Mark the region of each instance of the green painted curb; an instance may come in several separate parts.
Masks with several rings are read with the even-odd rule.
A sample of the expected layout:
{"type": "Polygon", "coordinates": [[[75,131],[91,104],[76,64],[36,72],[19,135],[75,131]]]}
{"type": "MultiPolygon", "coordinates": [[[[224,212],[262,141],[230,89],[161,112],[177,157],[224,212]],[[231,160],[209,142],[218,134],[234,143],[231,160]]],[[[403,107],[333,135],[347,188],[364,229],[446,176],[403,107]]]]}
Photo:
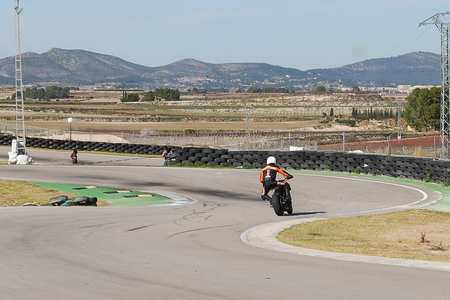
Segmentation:
{"type": "Polygon", "coordinates": [[[101,201],[107,201],[110,206],[126,206],[130,207],[137,206],[144,206],[168,204],[174,204],[176,201],[168,197],[153,193],[134,191],[123,189],[111,188],[107,187],[91,186],[51,183],[30,182],[33,184],[81,196],[94,197],[101,201]]]}

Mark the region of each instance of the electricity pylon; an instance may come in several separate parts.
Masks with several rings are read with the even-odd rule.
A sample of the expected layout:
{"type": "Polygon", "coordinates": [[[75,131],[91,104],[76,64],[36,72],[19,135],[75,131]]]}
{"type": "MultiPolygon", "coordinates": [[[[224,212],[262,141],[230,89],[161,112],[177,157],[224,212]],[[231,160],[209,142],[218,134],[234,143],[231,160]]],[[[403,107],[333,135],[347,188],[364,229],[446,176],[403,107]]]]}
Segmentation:
{"type": "Polygon", "coordinates": [[[440,31],[441,35],[441,98],[440,121],[440,142],[441,144],[440,159],[446,159],[450,158],[449,150],[450,104],[449,90],[450,82],[449,71],[450,67],[449,62],[449,28],[450,22],[443,22],[440,17],[450,15],[449,11],[444,13],[438,13],[419,24],[419,26],[435,24],[440,31]]]}
{"type": "Polygon", "coordinates": [[[24,118],[24,98],[23,93],[22,70],[21,45],[20,44],[20,14],[23,10],[19,4],[19,0],[13,0],[16,2],[15,11],[15,40],[16,44],[15,67],[15,86],[16,108],[16,129],[17,151],[18,155],[22,155],[26,154],[26,138],[24,118]]]}
{"type": "Polygon", "coordinates": [[[8,163],[25,164],[31,164],[34,160],[26,153],[26,137],[24,117],[24,101],[22,77],[22,62],[20,44],[20,14],[23,10],[19,4],[19,0],[15,0],[15,39],[16,43],[15,68],[15,86],[16,108],[16,119],[15,138],[12,142],[12,151],[8,153],[9,157],[8,163]]]}

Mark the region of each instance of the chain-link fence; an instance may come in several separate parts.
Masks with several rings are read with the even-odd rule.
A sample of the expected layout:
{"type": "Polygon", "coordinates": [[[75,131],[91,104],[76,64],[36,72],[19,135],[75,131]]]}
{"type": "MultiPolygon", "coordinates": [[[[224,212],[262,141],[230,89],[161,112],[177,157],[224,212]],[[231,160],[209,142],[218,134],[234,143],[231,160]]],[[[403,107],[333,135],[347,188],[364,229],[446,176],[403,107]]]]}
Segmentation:
{"type": "Polygon", "coordinates": [[[429,136],[394,138],[394,139],[389,135],[383,139],[375,140],[356,141],[346,142],[344,138],[341,143],[328,144],[319,146],[319,149],[324,150],[353,151],[361,151],[367,153],[373,153],[393,155],[401,155],[425,157],[439,158],[441,155],[441,145],[440,136],[434,135],[429,136]]]}
{"type": "MultiPolygon", "coordinates": [[[[297,147],[309,150],[317,150],[317,143],[313,140],[305,140],[304,136],[297,133],[281,132],[273,132],[263,131],[259,132],[235,131],[177,131],[165,132],[145,129],[140,131],[117,132],[107,131],[95,131],[90,132],[54,130],[34,127],[26,127],[26,136],[49,139],[120,143],[157,145],[188,146],[234,149],[252,150],[271,149],[288,149],[291,147],[297,147]]],[[[15,125],[1,124],[1,133],[15,135],[15,125]]]]}
{"type": "MultiPolygon", "coordinates": [[[[397,132],[385,131],[361,131],[341,132],[331,131],[327,132],[319,131],[194,131],[177,131],[165,132],[145,129],[140,131],[119,132],[97,131],[88,132],[55,130],[32,127],[26,127],[26,136],[51,139],[134,144],[163,145],[186,147],[201,147],[248,150],[321,150],[346,151],[360,151],[368,153],[393,154],[400,155],[418,156],[438,158],[440,154],[440,136],[415,136],[411,134],[398,138],[397,132]]],[[[1,124],[1,133],[15,135],[14,125],[1,124]]]]}

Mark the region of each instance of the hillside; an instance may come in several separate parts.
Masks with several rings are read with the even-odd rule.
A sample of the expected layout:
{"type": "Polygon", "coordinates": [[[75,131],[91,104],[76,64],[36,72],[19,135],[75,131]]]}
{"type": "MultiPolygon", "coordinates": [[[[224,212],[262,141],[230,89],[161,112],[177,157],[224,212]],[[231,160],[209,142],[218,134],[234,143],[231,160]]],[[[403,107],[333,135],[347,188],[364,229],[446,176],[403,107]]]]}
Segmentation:
{"type": "MultiPolygon", "coordinates": [[[[133,78],[141,78],[143,74],[153,72],[153,68],[149,68],[128,62],[116,57],[80,50],[66,50],[54,48],[47,52],[42,54],[27,52],[22,55],[23,77],[25,83],[37,84],[41,83],[50,82],[65,84],[73,83],[75,85],[81,85],[94,84],[99,82],[128,81],[133,78]]],[[[12,80],[14,77],[14,57],[9,57],[0,60],[0,77],[12,80]]]]}
{"type": "Polygon", "coordinates": [[[327,82],[334,82],[340,80],[344,82],[353,82],[358,81],[366,85],[388,86],[401,84],[418,85],[423,85],[427,84],[436,85],[440,85],[440,56],[436,54],[424,52],[415,52],[395,57],[372,59],[352,64],[337,68],[310,70],[309,72],[327,82]]]}
{"type": "MultiPolygon", "coordinates": [[[[314,69],[305,71],[262,63],[237,63],[215,64],[207,63],[192,59],[185,59],[165,66],[155,67],[147,67],[132,63],[113,56],[81,50],[67,50],[53,48],[47,52],[40,54],[28,52],[22,55],[24,84],[43,85],[53,85],[75,86],[101,84],[115,88],[132,87],[151,89],[162,87],[178,88],[182,90],[196,88],[203,89],[246,90],[249,86],[260,87],[281,87],[298,90],[311,90],[318,85],[328,85],[335,88],[342,86],[396,86],[402,84],[416,85],[421,84],[439,85],[440,81],[440,56],[436,54],[423,52],[415,52],[395,57],[372,59],[337,68],[323,69],[314,69]]],[[[14,57],[0,58],[0,84],[14,84],[14,57]]]]}

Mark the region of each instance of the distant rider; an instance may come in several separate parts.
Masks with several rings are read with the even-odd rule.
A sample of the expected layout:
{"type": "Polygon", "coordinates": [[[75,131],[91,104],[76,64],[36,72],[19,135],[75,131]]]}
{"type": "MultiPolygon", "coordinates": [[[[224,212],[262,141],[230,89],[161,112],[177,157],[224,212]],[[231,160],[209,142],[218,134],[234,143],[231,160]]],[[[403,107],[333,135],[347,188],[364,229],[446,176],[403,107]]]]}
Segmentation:
{"type": "Polygon", "coordinates": [[[172,150],[167,147],[165,147],[163,151],[162,155],[164,159],[164,161],[163,166],[167,166],[168,165],[171,158],[173,154],[172,150]]]}
{"type": "Polygon", "coordinates": [[[71,160],[72,160],[72,164],[78,164],[78,153],[77,155],[78,151],[75,149],[74,149],[70,156],[71,160]]]}
{"type": "Polygon", "coordinates": [[[267,165],[261,170],[260,177],[260,181],[263,186],[262,188],[261,199],[266,201],[270,201],[272,199],[267,195],[271,190],[277,186],[276,179],[277,172],[289,179],[293,178],[293,176],[281,168],[276,165],[276,158],[273,156],[269,156],[267,159],[267,165]]]}

